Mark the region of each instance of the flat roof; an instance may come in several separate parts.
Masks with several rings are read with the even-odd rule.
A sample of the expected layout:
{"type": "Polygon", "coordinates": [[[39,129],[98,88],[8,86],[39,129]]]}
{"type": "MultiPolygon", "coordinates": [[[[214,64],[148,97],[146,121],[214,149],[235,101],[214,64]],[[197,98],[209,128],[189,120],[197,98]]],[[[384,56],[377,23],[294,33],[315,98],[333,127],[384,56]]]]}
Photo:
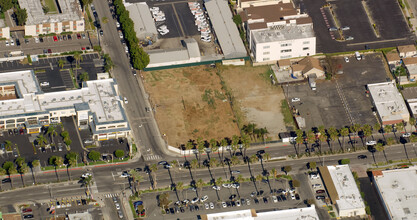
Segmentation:
{"type": "Polygon", "coordinates": [[[82,89],[47,93],[43,93],[38,85],[34,72],[30,70],[23,71],[0,73],[0,85],[7,85],[15,83],[16,87],[16,91],[20,92],[16,99],[12,99],[0,101],[0,118],[6,118],[22,114],[39,113],[53,110],[69,108],[75,108],[74,105],[87,103],[90,111],[95,116],[96,124],[108,122],[121,121],[127,121],[121,101],[115,88],[116,84],[115,79],[106,79],[89,81],[85,82],[82,89]]]}
{"type": "Polygon", "coordinates": [[[247,52],[235,23],[233,22],[232,18],[232,14],[229,8],[228,1],[224,0],[205,0],[205,6],[210,18],[211,22],[213,26],[217,37],[225,58],[227,59],[232,58],[239,58],[247,56],[247,52]]]}
{"type": "Polygon", "coordinates": [[[273,219],[288,220],[300,219],[307,220],[319,220],[319,218],[314,205],[307,207],[281,210],[263,211],[256,211],[253,209],[240,210],[234,211],[224,212],[202,215],[202,220],[263,220],[269,220],[273,219]]]}
{"type": "Polygon", "coordinates": [[[384,203],[389,213],[387,214],[394,220],[408,220],[417,219],[417,173],[417,167],[413,166],[405,169],[387,170],[382,171],[376,175],[374,175],[374,182],[377,184],[374,184],[380,193],[381,199],[384,203]]]}
{"type": "Polygon", "coordinates": [[[390,82],[385,82],[381,83],[369,84],[367,86],[373,99],[375,105],[380,116],[383,121],[388,121],[401,120],[403,119],[402,114],[409,114],[407,109],[403,98],[401,94],[397,89],[395,81],[390,82]]]}
{"type": "Polygon", "coordinates": [[[189,54],[187,49],[171,49],[167,50],[159,49],[153,50],[146,52],[149,54],[150,60],[148,67],[152,67],[153,65],[165,63],[174,62],[182,62],[187,61],[190,59],[189,54]]]}
{"type": "Polygon", "coordinates": [[[399,52],[402,53],[404,53],[416,51],[416,48],[414,44],[410,44],[410,45],[399,46],[397,47],[399,52]]]}
{"type": "Polygon", "coordinates": [[[150,10],[146,2],[139,2],[141,3],[128,4],[127,3],[126,8],[129,12],[130,19],[131,18],[134,22],[134,28],[136,32],[137,37],[140,39],[144,39],[147,37],[153,37],[158,35],[154,20],[152,17],[150,10]]]}
{"type": "Polygon", "coordinates": [[[344,210],[361,209],[361,208],[365,209],[365,205],[362,198],[351,171],[349,165],[335,165],[331,166],[327,166],[327,170],[329,171],[330,176],[333,181],[333,184],[336,190],[339,199],[336,199],[336,203],[340,210],[344,210]]]}
{"type": "Polygon", "coordinates": [[[417,115],[417,99],[407,99],[407,102],[411,111],[411,112],[413,115],[417,115]]]}
{"type": "Polygon", "coordinates": [[[189,57],[192,58],[196,57],[200,57],[200,50],[197,41],[193,38],[188,38],[183,40],[185,44],[189,54],[189,57]]]}
{"type": "Polygon", "coordinates": [[[45,14],[42,7],[40,0],[18,0],[20,7],[26,9],[27,13],[27,18],[26,25],[33,25],[47,23],[51,23],[67,21],[75,21],[82,20],[83,16],[81,11],[81,7],[78,0],[56,0],[59,6],[61,13],[53,14],[45,14]]]}
{"type": "Polygon", "coordinates": [[[252,30],[251,32],[253,35],[255,42],[260,43],[266,43],[280,41],[284,41],[297,39],[310,38],[315,37],[314,31],[313,28],[313,24],[296,25],[294,24],[288,24],[286,25],[282,25],[278,26],[281,28],[274,29],[252,30]]]}

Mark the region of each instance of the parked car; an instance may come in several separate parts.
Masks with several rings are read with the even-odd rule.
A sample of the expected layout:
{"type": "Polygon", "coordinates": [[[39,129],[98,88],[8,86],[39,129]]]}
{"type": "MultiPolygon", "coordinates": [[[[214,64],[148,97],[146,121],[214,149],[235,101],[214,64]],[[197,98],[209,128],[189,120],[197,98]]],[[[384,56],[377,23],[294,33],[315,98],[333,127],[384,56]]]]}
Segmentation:
{"type": "Polygon", "coordinates": [[[322,186],[321,184],[312,184],[313,189],[314,188],[318,188],[322,186]]]}
{"type": "Polygon", "coordinates": [[[58,40],[57,36],[53,36],[53,40],[55,41],[59,41],[58,40]]]}
{"type": "Polygon", "coordinates": [[[292,98],[291,101],[294,102],[299,102],[300,100],[300,98],[292,98]]]}
{"type": "Polygon", "coordinates": [[[276,202],[277,204],[278,200],[276,196],[272,196],[272,199],[275,204],[276,202]]]}
{"type": "Polygon", "coordinates": [[[317,195],[318,194],[325,193],[325,191],[323,190],[316,190],[317,195]]]}
{"type": "Polygon", "coordinates": [[[210,209],[214,209],[214,203],[212,202],[210,202],[210,209]]]}
{"type": "Polygon", "coordinates": [[[332,31],[336,31],[339,30],[335,27],[331,27],[327,30],[332,31]]]}
{"type": "Polygon", "coordinates": [[[225,188],[231,188],[231,184],[227,183],[223,183],[222,186],[225,188]]]}
{"type": "Polygon", "coordinates": [[[205,203],[204,206],[206,210],[210,208],[208,203],[205,203]]]}
{"type": "Polygon", "coordinates": [[[357,158],[360,159],[366,159],[368,157],[365,155],[358,155],[357,158]]]}
{"type": "Polygon", "coordinates": [[[349,58],[348,57],[344,57],[344,61],[347,63],[349,63],[349,58]]]}
{"type": "Polygon", "coordinates": [[[375,141],[368,141],[367,140],[366,145],[371,146],[371,145],[375,145],[378,143],[375,141]]]}
{"type": "Polygon", "coordinates": [[[400,136],[404,138],[408,138],[412,135],[409,133],[405,133],[400,136]]]}
{"type": "Polygon", "coordinates": [[[343,30],[350,30],[350,27],[348,26],[344,26],[339,29],[343,30]]]}
{"type": "Polygon", "coordinates": [[[321,200],[321,199],[325,199],[325,196],[316,196],[316,199],[321,200]]]}
{"type": "Polygon", "coordinates": [[[87,172],[87,173],[82,174],[81,177],[83,178],[87,178],[87,177],[92,175],[92,174],[87,172]]]}
{"type": "Polygon", "coordinates": [[[240,171],[236,170],[230,172],[233,174],[240,174],[240,171]]]}
{"type": "Polygon", "coordinates": [[[228,207],[227,206],[226,202],[222,202],[222,207],[224,208],[228,207]]]}
{"type": "Polygon", "coordinates": [[[30,208],[24,208],[23,210],[22,208],[22,213],[27,213],[32,212],[32,209],[30,208]]]}
{"type": "Polygon", "coordinates": [[[208,197],[209,196],[205,195],[201,198],[201,202],[205,202],[208,198],[208,197]]]}
{"type": "Polygon", "coordinates": [[[198,202],[199,200],[198,196],[197,198],[196,196],[195,198],[191,200],[192,205],[193,204],[198,202]]]}

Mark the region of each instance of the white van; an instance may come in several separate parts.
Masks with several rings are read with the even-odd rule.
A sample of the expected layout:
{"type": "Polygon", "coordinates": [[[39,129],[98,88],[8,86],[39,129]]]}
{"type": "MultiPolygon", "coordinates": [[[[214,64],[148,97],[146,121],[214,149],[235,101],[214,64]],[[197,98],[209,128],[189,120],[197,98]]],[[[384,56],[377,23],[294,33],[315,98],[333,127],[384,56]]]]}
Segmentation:
{"type": "Polygon", "coordinates": [[[358,61],[362,59],[360,53],[359,52],[355,52],[355,57],[358,61]]]}

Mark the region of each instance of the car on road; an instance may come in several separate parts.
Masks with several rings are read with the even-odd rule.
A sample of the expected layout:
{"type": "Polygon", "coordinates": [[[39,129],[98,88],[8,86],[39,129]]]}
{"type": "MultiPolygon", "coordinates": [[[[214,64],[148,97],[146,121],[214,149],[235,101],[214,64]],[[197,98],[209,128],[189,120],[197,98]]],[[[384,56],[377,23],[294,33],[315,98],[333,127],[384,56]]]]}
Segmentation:
{"type": "Polygon", "coordinates": [[[339,29],[343,30],[350,30],[350,27],[348,26],[344,26],[339,29]]]}
{"type": "Polygon", "coordinates": [[[324,190],[316,190],[316,194],[326,193],[325,192],[324,190]]]}
{"type": "Polygon", "coordinates": [[[227,206],[226,202],[222,202],[222,207],[224,208],[228,207],[227,206]]]}
{"type": "Polygon", "coordinates": [[[118,213],[119,218],[122,219],[123,219],[123,214],[121,210],[119,210],[118,213]]]}
{"type": "Polygon", "coordinates": [[[140,172],[142,171],[142,168],[135,168],[135,171],[140,172]]]}
{"type": "Polygon", "coordinates": [[[312,184],[313,189],[314,188],[318,188],[322,186],[321,184],[312,184]]]}
{"type": "Polygon", "coordinates": [[[127,172],[129,171],[123,171],[120,177],[126,178],[130,176],[131,175],[127,172]]]}
{"type": "Polygon", "coordinates": [[[408,138],[412,135],[409,133],[405,133],[400,136],[404,138],[408,138]]]}
{"type": "Polygon", "coordinates": [[[331,27],[327,30],[332,31],[336,31],[339,30],[335,27],[331,27]]]}
{"type": "Polygon", "coordinates": [[[367,155],[358,155],[357,158],[360,159],[366,159],[367,157],[367,155]]]}
{"type": "Polygon", "coordinates": [[[128,101],[126,97],[124,97],[123,100],[124,100],[124,104],[128,104],[128,101]]]}
{"type": "Polygon", "coordinates": [[[222,186],[225,188],[231,188],[231,184],[227,183],[223,183],[222,186]]]}
{"type": "Polygon", "coordinates": [[[41,81],[40,86],[45,87],[45,86],[49,86],[49,82],[42,82],[41,81]]]}
{"type": "Polygon", "coordinates": [[[119,34],[119,38],[123,39],[122,38],[124,37],[122,32],[120,30],[119,34]]]}
{"type": "Polygon", "coordinates": [[[257,154],[264,154],[265,152],[265,150],[261,150],[257,151],[257,154]]]}
{"type": "Polygon", "coordinates": [[[205,195],[201,198],[201,202],[205,202],[208,198],[208,197],[209,196],[205,195]]]}
{"type": "Polygon", "coordinates": [[[103,30],[100,30],[99,32],[100,36],[103,36],[104,34],[103,30]]]}
{"type": "Polygon", "coordinates": [[[294,102],[299,102],[300,100],[300,98],[292,98],[291,101],[294,102]]]}
{"type": "Polygon", "coordinates": [[[212,202],[210,202],[210,209],[214,209],[214,203],[212,202]]]}
{"type": "Polygon", "coordinates": [[[24,215],[23,218],[26,219],[30,219],[34,218],[34,215],[30,214],[26,215],[24,215]]]}
{"type": "Polygon", "coordinates": [[[196,196],[195,198],[191,200],[192,205],[193,204],[198,202],[199,200],[198,196],[197,198],[196,196]]]}
{"type": "Polygon", "coordinates": [[[240,171],[238,170],[234,170],[230,172],[233,174],[240,174],[240,171]]]}
{"type": "Polygon", "coordinates": [[[11,179],[10,178],[6,178],[2,180],[2,183],[6,183],[11,182],[11,179]]]}
{"type": "Polygon", "coordinates": [[[166,161],[161,161],[157,163],[159,164],[157,165],[165,165],[169,163],[166,161]]]}
{"type": "Polygon", "coordinates": [[[375,141],[368,141],[367,140],[366,145],[371,146],[371,145],[375,145],[378,143],[375,141]]]}
{"type": "Polygon", "coordinates": [[[92,174],[87,172],[87,173],[82,174],[81,177],[83,178],[87,178],[88,176],[92,176],[92,174]]]}
{"type": "Polygon", "coordinates": [[[349,63],[349,58],[348,57],[344,57],[344,61],[347,63],[349,63]]]}
{"type": "Polygon", "coordinates": [[[316,196],[316,199],[321,200],[321,199],[325,199],[325,196],[316,196]]]}

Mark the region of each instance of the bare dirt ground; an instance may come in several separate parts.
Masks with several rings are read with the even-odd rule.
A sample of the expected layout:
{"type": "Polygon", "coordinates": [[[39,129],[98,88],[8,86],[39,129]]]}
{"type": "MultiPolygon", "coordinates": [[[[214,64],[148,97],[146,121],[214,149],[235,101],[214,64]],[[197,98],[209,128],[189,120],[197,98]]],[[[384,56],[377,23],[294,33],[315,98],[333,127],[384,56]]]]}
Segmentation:
{"type": "Polygon", "coordinates": [[[245,118],[241,120],[245,123],[255,123],[258,128],[266,127],[269,133],[268,137],[273,140],[278,139],[278,133],[286,130],[284,122],[284,118],[281,112],[281,101],[285,98],[281,87],[271,85],[269,78],[269,66],[260,66],[254,67],[248,65],[244,66],[220,66],[221,73],[227,85],[232,91],[235,98],[239,102],[240,108],[245,118]]]}
{"type": "Polygon", "coordinates": [[[194,67],[179,68],[147,72],[144,73],[144,83],[152,104],[157,106],[155,116],[160,130],[162,134],[166,134],[166,139],[169,145],[178,147],[191,139],[195,140],[198,136],[208,141],[212,138],[219,139],[235,135],[239,135],[239,130],[229,103],[227,102],[221,87],[220,79],[216,74],[215,70],[205,66],[198,66],[194,67]]]}

